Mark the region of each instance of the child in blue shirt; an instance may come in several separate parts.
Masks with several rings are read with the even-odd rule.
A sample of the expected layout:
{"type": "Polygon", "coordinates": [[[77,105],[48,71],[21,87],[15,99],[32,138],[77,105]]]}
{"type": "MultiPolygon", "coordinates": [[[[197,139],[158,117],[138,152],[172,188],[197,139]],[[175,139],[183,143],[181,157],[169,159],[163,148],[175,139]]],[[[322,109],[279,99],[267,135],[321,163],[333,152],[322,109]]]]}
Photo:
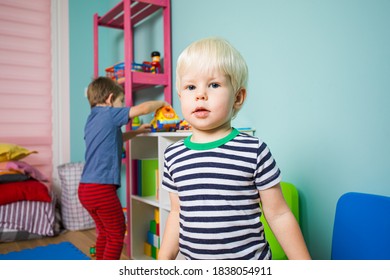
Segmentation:
{"type": "Polygon", "coordinates": [[[150,131],[150,124],[144,124],[136,130],[122,132],[121,128],[129,122],[134,117],[151,113],[168,104],[163,101],[149,101],[130,107],[123,107],[124,95],[123,88],[110,78],[98,77],[88,86],[87,95],[91,108],[91,112],[86,122],[84,139],[86,144],[85,163],[79,186],[78,194],[80,201],[94,219],[97,231],[96,254],[96,259],[119,259],[122,251],[125,229],[125,221],[121,204],[116,192],[121,182],[121,166],[123,142],[129,140],[139,134],[150,131]]]}

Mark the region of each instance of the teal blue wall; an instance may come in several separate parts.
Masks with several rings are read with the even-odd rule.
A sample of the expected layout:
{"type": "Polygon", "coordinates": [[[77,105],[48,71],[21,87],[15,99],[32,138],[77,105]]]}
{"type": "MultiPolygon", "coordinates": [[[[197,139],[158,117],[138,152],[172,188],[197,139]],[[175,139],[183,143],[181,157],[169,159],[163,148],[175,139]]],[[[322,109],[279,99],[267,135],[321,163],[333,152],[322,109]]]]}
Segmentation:
{"type": "MultiPolygon", "coordinates": [[[[102,13],[106,11],[110,4],[113,5],[117,1],[107,1],[85,0],[81,1],[73,0],[69,0],[69,11],[70,69],[70,107],[71,112],[70,117],[71,135],[71,161],[80,161],[84,159],[84,153],[85,149],[83,139],[83,130],[85,122],[90,110],[89,104],[85,94],[85,89],[93,77],[93,15],[96,13],[102,13]]],[[[106,32],[104,28],[100,34],[101,49],[107,48],[111,38],[111,33],[106,32]]],[[[100,56],[101,66],[107,65],[111,54],[106,51],[100,56]]]]}
{"type": "MultiPolygon", "coordinates": [[[[247,61],[250,72],[247,102],[234,122],[235,126],[250,126],[256,129],[256,135],[268,143],[282,171],[283,180],[296,184],[300,194],[302,228],[310,251],[314,259],[329,259],[334,215],[337,199],[343,192],[354,191],[390,195],[388,176],[390,152],[390,127],[388,123],[390,119],[390,34],[388,30],[390,23],[390,1],[381,0],[331,0],[325,1],[303,0],[294,1],[280,0],[269,1],[259,0],[234,1],[218,0],[172,0],[172,55],[174,64],[182,49],[194,40],[207,36],[215,35],[225,37],[240,50],[247,61]]],[[[71,161],[82,160],[84,151],[82,128],[89,110],[88,104],[84,96],[84,89],[92,75],[93,56],[92,49],[92,13],[106,10],[118,1],[70,1],[71,137],[71,161]]],[[[158,49],[161,36],[155,28],[162,24],[156,17],[150,26],[145,27],[146,33],[140,31],[136,37],[158,49]]],[[[108,51],[104,55],[108,65],[120,57],[121,49],[108,51]]],[[[112,40],[108,36],[106,48],[116,49],[108,41],[120,42],[119,35],[112,40]]],[[[174,91],[174,107],[181,116],[179,103],[174,91]]],[[[140,58],[150,52],[143,46],[137,54],[140,58]]]]}

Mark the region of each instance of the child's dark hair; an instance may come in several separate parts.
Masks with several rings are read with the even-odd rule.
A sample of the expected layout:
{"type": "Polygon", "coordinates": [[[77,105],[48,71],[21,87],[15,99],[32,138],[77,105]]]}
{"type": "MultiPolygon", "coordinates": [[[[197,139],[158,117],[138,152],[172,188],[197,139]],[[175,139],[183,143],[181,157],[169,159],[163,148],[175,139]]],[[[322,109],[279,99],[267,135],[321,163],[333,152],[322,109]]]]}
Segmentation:
{"type": "Polygon", "coordinates": [[[91,82],[88,87],[87,91],[87,95],[91,108],[99,104],[104,104],[111,93],[113,94],[111,102],[112,102],[119,96],[124,95],[123,89],[120,85],[110,78],[104,77],[98,77],[91,82]]]}

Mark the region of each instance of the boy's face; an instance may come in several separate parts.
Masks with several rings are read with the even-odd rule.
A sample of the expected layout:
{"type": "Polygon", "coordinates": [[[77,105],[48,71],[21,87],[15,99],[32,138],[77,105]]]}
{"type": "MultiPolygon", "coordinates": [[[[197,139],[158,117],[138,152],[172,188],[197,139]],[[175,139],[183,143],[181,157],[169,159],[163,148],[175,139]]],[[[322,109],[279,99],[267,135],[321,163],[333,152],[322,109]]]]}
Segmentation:
{"type": "Polygon", "coordinates": [[[233,108],[235,100],[235,94],[229,77],[220,71],[215,69],[206,73],[199,67],[188,67],[186,71],[180,75],[180,86],[178,92],[180,98],[182,111],[184,117],[188,123],[190,123],[194,131],[199,130],[205,131],[214,130],[221,128],[230,128],[231,124],[231,119],[233,115],[233,108]]]}

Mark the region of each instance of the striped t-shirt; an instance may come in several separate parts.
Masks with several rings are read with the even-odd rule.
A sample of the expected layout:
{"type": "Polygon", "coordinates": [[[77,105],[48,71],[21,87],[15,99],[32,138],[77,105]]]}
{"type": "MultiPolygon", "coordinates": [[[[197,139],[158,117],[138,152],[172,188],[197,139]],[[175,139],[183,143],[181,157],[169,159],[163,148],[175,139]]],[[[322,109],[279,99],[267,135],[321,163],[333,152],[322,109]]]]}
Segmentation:
{"type": "Polygon", "coordinates": [[[271,253],[268,244],[265,239],[263,226],[260,220],[261,210],[259,206],[260,199],[258,191],[266,189],[280,182],[280,172],[266,144],[255,137],[233,130],[229,135],[222,139],[209,143],[192,143],[189,137],[171,145],[165,150],[164,174],[162,186],[167,190],[178,194],[180,202],[180,233],[179,242],[180,252],[188,259],[271,259],[271,253]]]}

